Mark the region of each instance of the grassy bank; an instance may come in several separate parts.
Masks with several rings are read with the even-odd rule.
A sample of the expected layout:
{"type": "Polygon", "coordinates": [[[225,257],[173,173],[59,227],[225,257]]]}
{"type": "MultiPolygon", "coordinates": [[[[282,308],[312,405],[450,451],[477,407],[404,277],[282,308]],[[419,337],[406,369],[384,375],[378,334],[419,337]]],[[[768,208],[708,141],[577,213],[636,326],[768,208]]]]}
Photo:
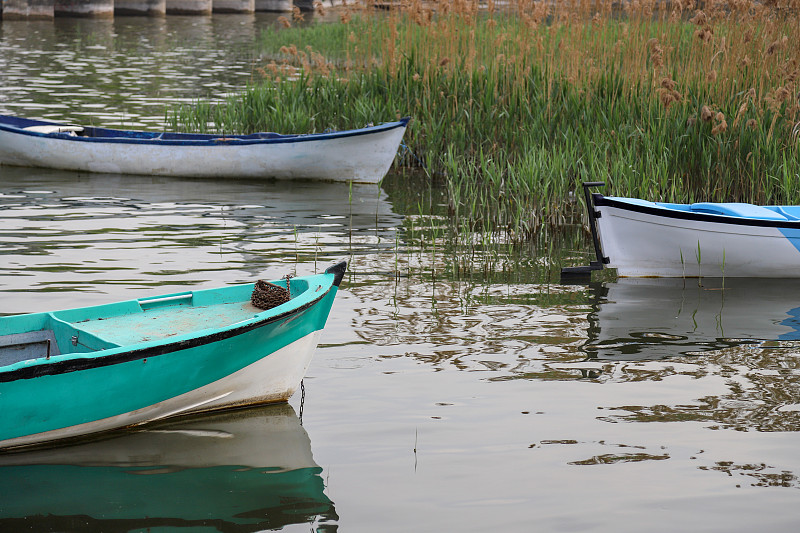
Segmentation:
{"type": "Polygon", "coordinates": [[[263,34],[264,59],[250,88],[224,103],[175,108],[170,115],[173,127],[188,130],[305,132],[354,127],[407,115],[414,117],[405,139],[408,150],[397,162],[402,166],[422,166],[429,175],[446,183],[450,211],[465,227],[525,239],[545,225],[566,223],[576,210],[571,194],[583,180],[606,180],[608,193],[668,201],[746,201],[760,203],[800,203],[800,153],[792,128],[800,119],[800,27],[797,23],[797,5],[740,2],[718,3],[703,11],[673,3],[671,9],[654,2],[634,2],[625,11],[612,11],[612,3],[561,3],[557,6],[520,1],[510,11],[478,10],[475,3],[440,4],[437,13],[420,3],[387,15],[354,10],[341,12],[342,23],[314,25],[263,34]]]}

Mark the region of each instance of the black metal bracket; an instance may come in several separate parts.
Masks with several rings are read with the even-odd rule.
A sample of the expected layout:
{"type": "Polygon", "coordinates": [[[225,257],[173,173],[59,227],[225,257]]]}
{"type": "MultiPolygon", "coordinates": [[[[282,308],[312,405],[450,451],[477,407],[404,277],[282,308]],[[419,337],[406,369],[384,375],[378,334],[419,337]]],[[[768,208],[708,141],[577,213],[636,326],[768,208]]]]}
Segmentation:
{"type": "Polygon", "coordinates": [[[605,182],[583,182],[583,187],[591,234],[596,257],[597,261],[591,261],[588,266],[568,267],[562,268],[561,273],[562,279],[567,278],[573,279],[590,277],[592,271],[601,270],[610,262],[609,258],[603,255],[602,249],[598,235],[596,219],[601,217],[601,213],[595,209],[591,188],[605,186],[605,182]]]}
{"type": "Polygon", "coordinates": [[[333,285],[338,288],[345,274],[347,266],[347,261],[343,261],[339,263],[329,267],[326,269],[325,273],[334,274],[334,280],[333,285]]]}

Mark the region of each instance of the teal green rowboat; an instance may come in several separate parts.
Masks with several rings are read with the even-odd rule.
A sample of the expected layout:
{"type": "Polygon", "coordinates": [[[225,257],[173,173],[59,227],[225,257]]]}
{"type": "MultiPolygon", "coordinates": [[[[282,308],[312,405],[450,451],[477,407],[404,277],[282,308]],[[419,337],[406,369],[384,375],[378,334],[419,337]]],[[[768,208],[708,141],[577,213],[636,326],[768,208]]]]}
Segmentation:
{"type": "Polygon", "coordinates": [[[291,300],[265,311],[251,304],[254,283],[180,293],[69,310],[0,317],[0,448],[34,445],[135,425],[179,415],[256,404],[286,401],[295,392],[306,372],[347,266],[343,262],[318,275],[272,282],[290,290],[291,300]]]}

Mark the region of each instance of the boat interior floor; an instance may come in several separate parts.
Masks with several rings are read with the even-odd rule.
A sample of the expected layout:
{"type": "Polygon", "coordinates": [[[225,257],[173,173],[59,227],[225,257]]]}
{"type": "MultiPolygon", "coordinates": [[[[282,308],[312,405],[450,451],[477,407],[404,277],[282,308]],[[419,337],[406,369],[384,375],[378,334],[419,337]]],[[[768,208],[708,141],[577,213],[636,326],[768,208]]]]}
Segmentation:
{"type": "Polygon", "coordinates": [[[44,358],[48,359],[52,356],[76,352],[96,352],[112,348],[168,338],[186,333],[225,327],[251,318],[262,311],[248,302],[237,301],[200,306],[182,305],[159,306],[151,308],[138,308],[137,312],[132,312],[74,322],[65,321],[57,317],[58,313],[52,314],[54,327],[58,329],[59,334],[51,328],[0,335],[0,367],[14,364],[23,361],[44,358]]]}
{"type": "Polygon", "coordinates": [[[223,303],[204,306],[172,306],[144,309],[142,313],[134,313],[82,321],[72,324],[77,328],[105,340],[121,346],[156,340],[160,340],[190,332],[206,329],[223,327],[250,319],[263,310],[257,308],[248,302],[223,303]]]}

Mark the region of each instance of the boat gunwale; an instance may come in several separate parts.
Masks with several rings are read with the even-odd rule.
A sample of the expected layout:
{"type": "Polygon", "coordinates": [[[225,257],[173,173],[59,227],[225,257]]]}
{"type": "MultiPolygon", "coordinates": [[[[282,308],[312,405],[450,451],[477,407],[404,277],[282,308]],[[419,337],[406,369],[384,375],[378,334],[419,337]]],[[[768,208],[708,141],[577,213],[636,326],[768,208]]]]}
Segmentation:
{"type": "MultiPolygon", "coordinates": [[[[275,133],[276,137],[268,138],[253,138],[252,136],[262,132],[245,135],[211,134],[185,134],[189,136],[206,136],[209,138],[175,139],[163,139],[158,137],[161,132],[151,132],[143,130],[124,130],[95,127],[85,127],[107,132],[119,132],[120,136],[107,136],[92,137],[71,135],[63,132],[45,133],[28,130],[1,122],[6,117],[33,122],[42,125],[67,126],[67,124],[33,119],[25,119],[8,115],[0,115],[0,130],[13,134],[64,141],[118,144],[136,144],[158,146],[242,146],[299,143],[347,138],[369,135],[407,127],[411,117],[404,117],[400,120],[363,128],[308,134],[279,134],[275,133]],[[153,137],[138,138],[129,135],[132,134],[153,134],[153,137]]],[[[181,135],[180,133],[166,132],[172,135],[181,135]]]]}
{"type": "Polygon", "coordinates": [[[740,217],[718,214],[682,211],[658,205],[650,206],[626,202],[624,198],[607,197],[595,192],[592,197],[593,202],[596,207],[609,207],[666,218],[743,226],[800,229],[800,220],[776,220],[740,217]]]}
{"type": "Polygon", "coordinates": [[[232,338],[248,332],[289,318],[313,307],[326,297],[338,284],[339,274],[330,270],[326,273],[305,278],[308,279],[332,276],[329,284],[323,281],[309,286],[305,292],[289,301],[300,300],[298,304],[278,314],[269,314],[272,309],[256,314],[252,318],[223,327],[210,330],[198,330],[211,332],[201,335],[191,332],[166,340],[147,341],[93,352],[64,354],[52,357],[48,360],[34,359],[8,365],[9,371],[0,366],[0,383],[36,378],[49,375],[57,375],[115,365],[167,354],[232,338]],[[324,292],[310,300],[302,296],[326,287],[324,292]]]}

